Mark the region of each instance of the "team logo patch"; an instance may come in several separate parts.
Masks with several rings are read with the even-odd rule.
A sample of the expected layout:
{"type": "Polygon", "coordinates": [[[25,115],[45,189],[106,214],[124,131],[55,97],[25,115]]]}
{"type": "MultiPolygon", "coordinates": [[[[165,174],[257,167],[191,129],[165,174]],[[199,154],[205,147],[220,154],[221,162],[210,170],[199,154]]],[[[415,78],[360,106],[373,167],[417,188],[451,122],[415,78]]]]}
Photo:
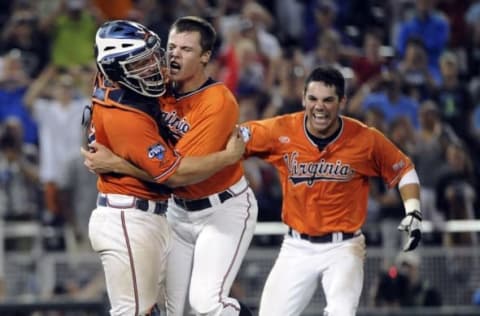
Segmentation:
{"type": "Polygon", "coordinates": [[[247,127],[241,126],[239,130],[240,134],[242,137],[244,142],[248,142],[249,141],[251,136],[251,132],[249,128],[247,127]]]}
{"type": "Polygon", "coordinates": [[[164,158],[165,150],[164,146],[163,146],[160,144],[156,144],[151,146],[148,148],[148,158],[152,159],[155,158],[161,160],[164,158]]]}
{"type": "Polygon", "coordinates": [[[396,172],[400,170],[405,167],[406,164],[405,161],[401,160],[399,161],[394,164],[393,163],[392,169],[396,172]]]}

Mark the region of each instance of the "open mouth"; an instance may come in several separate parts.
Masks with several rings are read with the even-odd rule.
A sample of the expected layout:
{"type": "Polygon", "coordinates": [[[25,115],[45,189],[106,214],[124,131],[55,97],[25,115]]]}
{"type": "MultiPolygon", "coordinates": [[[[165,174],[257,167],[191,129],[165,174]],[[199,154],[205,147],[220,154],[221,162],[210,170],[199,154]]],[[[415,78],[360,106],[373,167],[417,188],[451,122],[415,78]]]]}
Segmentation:
{"type": "Polygon", "coordinates": [[[178,62],[172,61],[170,64],[170,69],[172,73],[177,73],[181,68],[180,64],[176,63],[178,62]]]}
{"type": "Polygon", "coordinates": [[[328,115],[324,113],[312,113],[312,117],[315,122],[320,123],[325,123],[328,119],[328,115]]]}

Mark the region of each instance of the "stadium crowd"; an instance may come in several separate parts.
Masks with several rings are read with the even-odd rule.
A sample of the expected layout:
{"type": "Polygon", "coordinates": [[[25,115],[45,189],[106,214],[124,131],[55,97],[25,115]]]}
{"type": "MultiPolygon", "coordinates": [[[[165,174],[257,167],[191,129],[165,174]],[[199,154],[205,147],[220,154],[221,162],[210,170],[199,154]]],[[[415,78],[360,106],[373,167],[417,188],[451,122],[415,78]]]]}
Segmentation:
{"type": "MultiPolygon", "coordinates": [[[[301,110],[304,78],[317,65],[333,65],[348,79],[346,114],[355,117],[380,130],[413,159],[422,185],[422,209],[426,220],[430,220],[439,231],[445,221],[456,219],[479,219],[480,133],[480,29],[480,1],[430,0],[296,0],[256,1],[194,0],[172,1],[150,0],[16,0],[0,2],[0,215],[7,221],[39,221],[45,226],[74,228],[79,244],[86,243],[88,217],[96,202],[95,176],[84,168],[79,149],[83,141],[81,119],[84,106],[89,103],[95,69],[93,45],[96,28],[105,20],[126,19],[139,21],[156,31],[165,41],[170,24],[181,15],[200,15],[212,22],[220,34],[214,58],[209,67],[211,76],[226,83],[239,100],[242,122],[301,110]]],[[[379,179],[372,179],[367,236],[370,242],[384,247],[388,264],[392,264],[401,246],[396,228],[405,211],[397,189],[388,190],[379,179]]],[[[280,217],[281,193],[273,168],[254,158],[245,161],[246,172],[259,202],[259,221],[278,221],[280,217]]],[[[476,233],[437,234],[425,235],[425,244],[452,246],[477,244],[476,233]]],[[[253,242],[259,245],[278,243],[277,238],[259,237],[253,242]]],[[[52,240],[47,246],[58,250],[59,243],[52,240]]]]}

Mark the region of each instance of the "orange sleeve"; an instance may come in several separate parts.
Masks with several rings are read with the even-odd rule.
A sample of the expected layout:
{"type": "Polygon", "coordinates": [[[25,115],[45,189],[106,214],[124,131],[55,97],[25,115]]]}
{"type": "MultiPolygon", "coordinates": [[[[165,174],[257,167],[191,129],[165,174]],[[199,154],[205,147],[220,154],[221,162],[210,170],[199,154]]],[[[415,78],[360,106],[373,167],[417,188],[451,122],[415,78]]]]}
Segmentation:
{"type": "Polygon", "coordinates": [[[183,136],[175,146],[176,150],[184,156],[195,156],[204,155],[224,149],[231,133],[238,120],[239,112],[238,105],[232,95],[222,92],[209,95],[208,102],[202,102],[195,105],[189,115],[190,131],[183,136]]]}
{"type": "Polygon", "coordinates": [[[376,129],[372,129],[373,141],[372,161],[374,162],[374,167],[378,173],[383,179],[384,181],[390,188],[395,186],[403,175],[414,167],[412,162],[408,156],[407,156],[385,136],[376,129]]]}
{"type": "Polygon", "coordinates": [[[247,122],[241,125],[248,128],[250,133],[250,138],[246,145],[246,150],[244,155],[245,159],[251,156],[255,156],[259,157],[268,161],[268,156],[272,151],[272,147],[275,142],[271,138],[272,125],[274,121],[271,119],[266,120],[254,121],[247,122]]]}
{"type": "Polygon", "coordinates": [[[105,129],[105,134],[108,135],[108,141],[113,151],[130,162],[151,175],[159,183],[164,182],[178,168],[181,158],[175,151],[171,149],[159,135],[156,123],[148,116],[134,112],[122,111],[120,116],[118,112],[104,119],[111,120],[103,125],[105,129]]]}

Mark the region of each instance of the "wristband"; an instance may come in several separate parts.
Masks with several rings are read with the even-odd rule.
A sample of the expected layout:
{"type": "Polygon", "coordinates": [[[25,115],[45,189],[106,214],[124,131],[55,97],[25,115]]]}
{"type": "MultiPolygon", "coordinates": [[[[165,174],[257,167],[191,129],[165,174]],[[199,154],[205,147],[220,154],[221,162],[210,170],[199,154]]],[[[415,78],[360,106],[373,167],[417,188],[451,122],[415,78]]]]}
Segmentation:
{"type": "Polygon", "coordinates": [[[420,200],[415,198],[411,198],[404,201],[403,202],[406,213],[407,214],[413,213],[415,211],[420,212],[420,200]]]}

